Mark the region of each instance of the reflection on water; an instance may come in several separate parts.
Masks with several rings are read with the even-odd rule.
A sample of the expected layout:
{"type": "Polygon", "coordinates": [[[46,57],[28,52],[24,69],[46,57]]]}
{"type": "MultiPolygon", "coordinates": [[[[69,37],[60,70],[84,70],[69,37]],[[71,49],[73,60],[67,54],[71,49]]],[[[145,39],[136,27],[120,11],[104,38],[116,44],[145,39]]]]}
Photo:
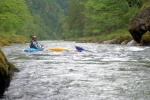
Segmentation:
{"type": "Polygon", "coordinates": [[[15,63],[15,64],[20,70],[20,72],[15,74],[8,89],[5,93],[6,97],[4,100],[150,100],[150,54],[150,47],[138,47],[115,45],[105,45],[93,43],[80,43],[60,41],[41,41],[41,43],[45,45],[45,48],[54,47],[64,47],[69,49],[71,51],[55,52],[50,51],[46,52],[43,51],[41,52],[26,53],[22,51],[30,45],[26,44],[15,44],[11,46],[2,48],[3,50],[10,61],[15,63]],[[82,52],[76,52],[75,47],[76,45],[81,46],[85,49],[93,52],[84,51],[82,52]]]}

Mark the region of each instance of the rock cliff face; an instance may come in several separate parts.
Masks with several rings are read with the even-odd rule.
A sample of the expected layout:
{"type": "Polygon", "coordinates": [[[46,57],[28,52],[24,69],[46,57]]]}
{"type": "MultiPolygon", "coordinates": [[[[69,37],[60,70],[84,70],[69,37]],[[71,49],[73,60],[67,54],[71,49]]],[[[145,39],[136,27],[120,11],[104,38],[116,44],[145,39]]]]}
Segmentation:
{"type": "Polygon", "coordinates": [[[4,92],[5,92],[5,89],[8,88],[12,77],[15,71],[20,71],[16,68],[15,67],[12,63],[8,62],[8,61],[5,56],[3,52],[0,50],[0,99],[2,97],[4,92]]]}
{"type": "Polygon", "coordinates": [[[147,9],[142,10],[139,14],[132,18],[131,23],[130,21],[129,28],[128,29],[134,40],[138,43],[142,42],[141,41],[141,39],[143,35],[144,34],[148,31],[150,31],[150,7],[145,8],[147,9]]]}

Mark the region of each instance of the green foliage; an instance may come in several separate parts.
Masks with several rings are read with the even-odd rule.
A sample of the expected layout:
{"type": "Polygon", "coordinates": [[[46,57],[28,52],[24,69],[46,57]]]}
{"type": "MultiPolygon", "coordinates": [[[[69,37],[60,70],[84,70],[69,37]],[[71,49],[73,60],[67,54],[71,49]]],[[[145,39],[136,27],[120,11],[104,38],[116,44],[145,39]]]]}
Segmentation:
{"type": "Polygon", "coordinates": [[[110,40],[110,39],[114,39],[123,40],[121,41],[126,40],[131,40],[131,36],[128,31],[129,30],[123,29],[120,29],[116,30],[116,31],[105,34],[102,34],[98,36],[99,41],[110,40]]]}
{"type": "MultiPolygon", "coordinates": [[[[60,5],[57,4],[55,0],[0,0],[1,4],[0,2],[0,30],[2,33],[9,34],[7,33],[22,35],[28,38],[31,36],[29,35],[37,35],[39,39],[56,39],[61,38],[62,31],[62,26],[64,18],[65,18],[64,13],[60,6],[60,5]]],[[[58,1],[59,3],[60,4],[62,5],[65,4],[58,1]]],[[[66,4],[70,1],[64,3],[66,3],[66,4]]],[[[65,10],[67,8],[66,6],[65,10]]],[[[62,7],[64,7],[63,5],[62,7]]]]}
{"type": "Polygon", "coordinates": [[[84,42],[99,42],[100,43],[106,40],[117,39],[118,44],[119,43],[122,42],[126,40],[126,41],[130,41],[132,38],[127,29],[120,29],[113,32],[108,33],[110,34],[106,33],[108,34],[103,34],[96,36],[88,36],[79,38],[75,38],[73,37],[68,40],[70,40],[84,42]]]}
{"type": "MultiPolygon", "coordinates": [[[[94,36],[105,35],[121,28],[127,28],[127,27],[131,17],[137,13],[142,6],[145,7],[150,3],[150,0],[64,0],[11,0],[0,0],[0,30],[1,34],[0,35],[3,34],[7,36],[12,34],[14,37],[14,34],[25,36],[26,38],[30,38],[30,35],[37,35],[39,40],[40,39],[62,39],[85,37],[94,36]]],[[[4,40],[3,43],[7,43],[4,40]]]]}
{"type": "Polygon", "coordinates": [[[61,7],[61,8],[66,16],[67,14],[68,16],[68,13],[69,9],[68,9],[70,2],[70,0],[56,0],[56,1],[61,7]]]}
{"type": "Polygon", "coordinates": [[[8,33],[0,32],[0,46],[10,45],[12,43],[24,43],[30,41],[28,40],[23,36],[21,35],[11,34],[13,33],[8,33]]]}
{"type": "Polygon", "coordinates": [[[67,26],[69,32],[66,37],[85,37],[92,36],[105,35],[121,28],[127,28],[129,22],[132,17],[138,12],[140,7],[146,2],[149,2],[150,0],[71,0],[70,8],[69,12],[70,12],[67,19],[69,21],[66,21],[68,25],[67,26]]]}
{"type": "Polygon", "coordinates": [[[129,6],[129,7],[138,6],[136,7],[141,8],[142,6],[145,2],[149,2],[149,0],[126,0],[129,6]]]}
{"type": "MultiPolygon", "coordinates": [[[[24,27],[26,21],[31,18],[30,11],[29,13],[28,8],[26,4],[25,5],[25,0],[0,0],[1,1],[0,6],[1,6],[0,13],[1,11],[0,16],[0,31],[7,32],[12,32],[16,34],[21,34],[19,33],[23,31],[21,30],[19,30],[23,27],[24,27]]],[[[25,34],[24,32],[23,34],[25,34]]]]}
{"type": "Polygon", "coordinates": [[[148,2],[143,2],[143,4],[141,8],[141,10],[145,9],[145,8],[150,6],[150,0],[144,0],[148,2]]]}
{"type": "Polygon", "coordinates": [[[86,9],[85,13],[87,20],[90,20],[90,24],[85,24],[85,30],[86,34],[88,33],[92,33],[94,35],[100,33],[98,34],[105,33],[111,31],[113,31],[118,28],[125,27],[123,26],[127,25],[127,23],[123,23],[124,14],[127,13],[128,9],[128,6],[127,6],[125,1],[123,0],[124,1],[112,0],[114,1],[107,0],[103,0],[95,2],[91,1],[93,0],[88,0],[87,4],[86,5],[86,9]],[[95,31],[96,30],[98,31],[95,31]]]}
{"type": "MultiPolygon", "coordinates": [[[[55,0],[26,0],[28,6],[34,18],[34,22],[37,26],[38,31],[36,32],[38,36],[42,38],[53,39],[57,39],[61,38],[62,31],[59,30],[62,30],[62,26],[61,26],[63,23],[64,17],[65,19],[64,13],[60,6],[60,5],[57,4],[55,0]]],[[[57,0],[60,4],[62,4],[64,3],[61,3],[57,0]]]]}
{"type": "Polygon", "coordinates": [[[69,10],[70,8],[67,20],[68,28],[69,31],[68,36],[70,37],[74,36],[75,37],[81,37],[83,36],[84,24],[85,21],[84,20],[85,18],[83,13],[85,8],[84,5],[84,3],[87,1],[85,0],[71,0],[70,6],[69,10]]]}

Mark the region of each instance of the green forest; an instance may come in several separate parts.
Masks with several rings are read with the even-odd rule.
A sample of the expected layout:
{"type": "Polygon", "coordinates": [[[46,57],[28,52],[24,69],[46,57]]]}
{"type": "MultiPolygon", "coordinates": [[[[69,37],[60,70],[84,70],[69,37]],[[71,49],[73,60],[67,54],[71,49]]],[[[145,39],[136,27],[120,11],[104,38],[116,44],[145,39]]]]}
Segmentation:
{"type": "Polygon", "coordinates": [[[87,39],[91,37],[96,37],[96,39],[99,39],[105,37],[109,34],[113,34],[114,37],[116,32],[117,35],[117,32],[123,34],[121,35],[126,35],[126,34],[130,35],[128,32],[128,25],[132,17],[135,15],[142,9],[146,6],[149,5],[150,0],[1,0],[0,7],[0,40],[4,39],[8,41],[9,42],[17,42],[21,40],[24,42],[24,41],[29,40],[32,35],[37,35],[39,40],[60,40],[58,39],[67,40],[75,40],[81,38],[85,38],[87,39]]]}

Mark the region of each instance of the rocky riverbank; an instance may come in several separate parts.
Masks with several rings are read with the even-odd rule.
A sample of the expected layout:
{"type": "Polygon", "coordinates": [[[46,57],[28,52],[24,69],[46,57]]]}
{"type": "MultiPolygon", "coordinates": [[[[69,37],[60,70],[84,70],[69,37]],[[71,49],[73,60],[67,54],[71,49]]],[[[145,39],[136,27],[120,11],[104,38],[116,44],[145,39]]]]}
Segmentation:
{"type": "MultiPolygon", "coordinates": [[[[13,63],[9,62],[1,49],[0,50],[0,98],[4,96],[3,95],[5,91],[9,86],[11,80],[14,74],[14,72],[18,72],[19,70],[15,67],[13,63]]],[[[0,47],[8,45],[6,46],[8,46],[12,44],[13,43],[24,43],[28,41],[25,37],[18,35],[13,34],[9,35],[8,35],[4,33],[0,32],[0,47]]]]}
{"type": "Polygon", "coordinates": [[[123,45],[138,46],[149,46],[150,44],[150,33],[149,32],[145,34],[144,34],[142,38],[140,43],[137,42],[131,37],[126,36],[128,37],[124,36],[126,37],[122,36],[121,36],[117,38],[104,40],[105,41],[99,40],[95,40],[94,38],[92,39],[87,39],[83,38],[85,39],[81,39],[77,40],[79,39],[73,40],[81,43],[97,43],[95,42],[102,44],[116,44],[123,45]]]}
{"type": "Polygon", "coordinates": [[[143,8],[138,14],[134,16],[129,24],[129,25],[128,29],[133,38],[136,42],[141,44],[142,45],[150,45],[150,31],[149,33],[150,29],[150,7],[148,4],[148,7],[143,7],[143,8]]]}
{"type": "Polygon", "coordinates": [[[3,95],[6,89],[8,88],[13,75],[14,75],[14,72],[18,72],[19,70],[13,65],[15,64],[10,63],[5,56],[2,50],[0,48],[0,98],[4,96],[3,95]]]}

